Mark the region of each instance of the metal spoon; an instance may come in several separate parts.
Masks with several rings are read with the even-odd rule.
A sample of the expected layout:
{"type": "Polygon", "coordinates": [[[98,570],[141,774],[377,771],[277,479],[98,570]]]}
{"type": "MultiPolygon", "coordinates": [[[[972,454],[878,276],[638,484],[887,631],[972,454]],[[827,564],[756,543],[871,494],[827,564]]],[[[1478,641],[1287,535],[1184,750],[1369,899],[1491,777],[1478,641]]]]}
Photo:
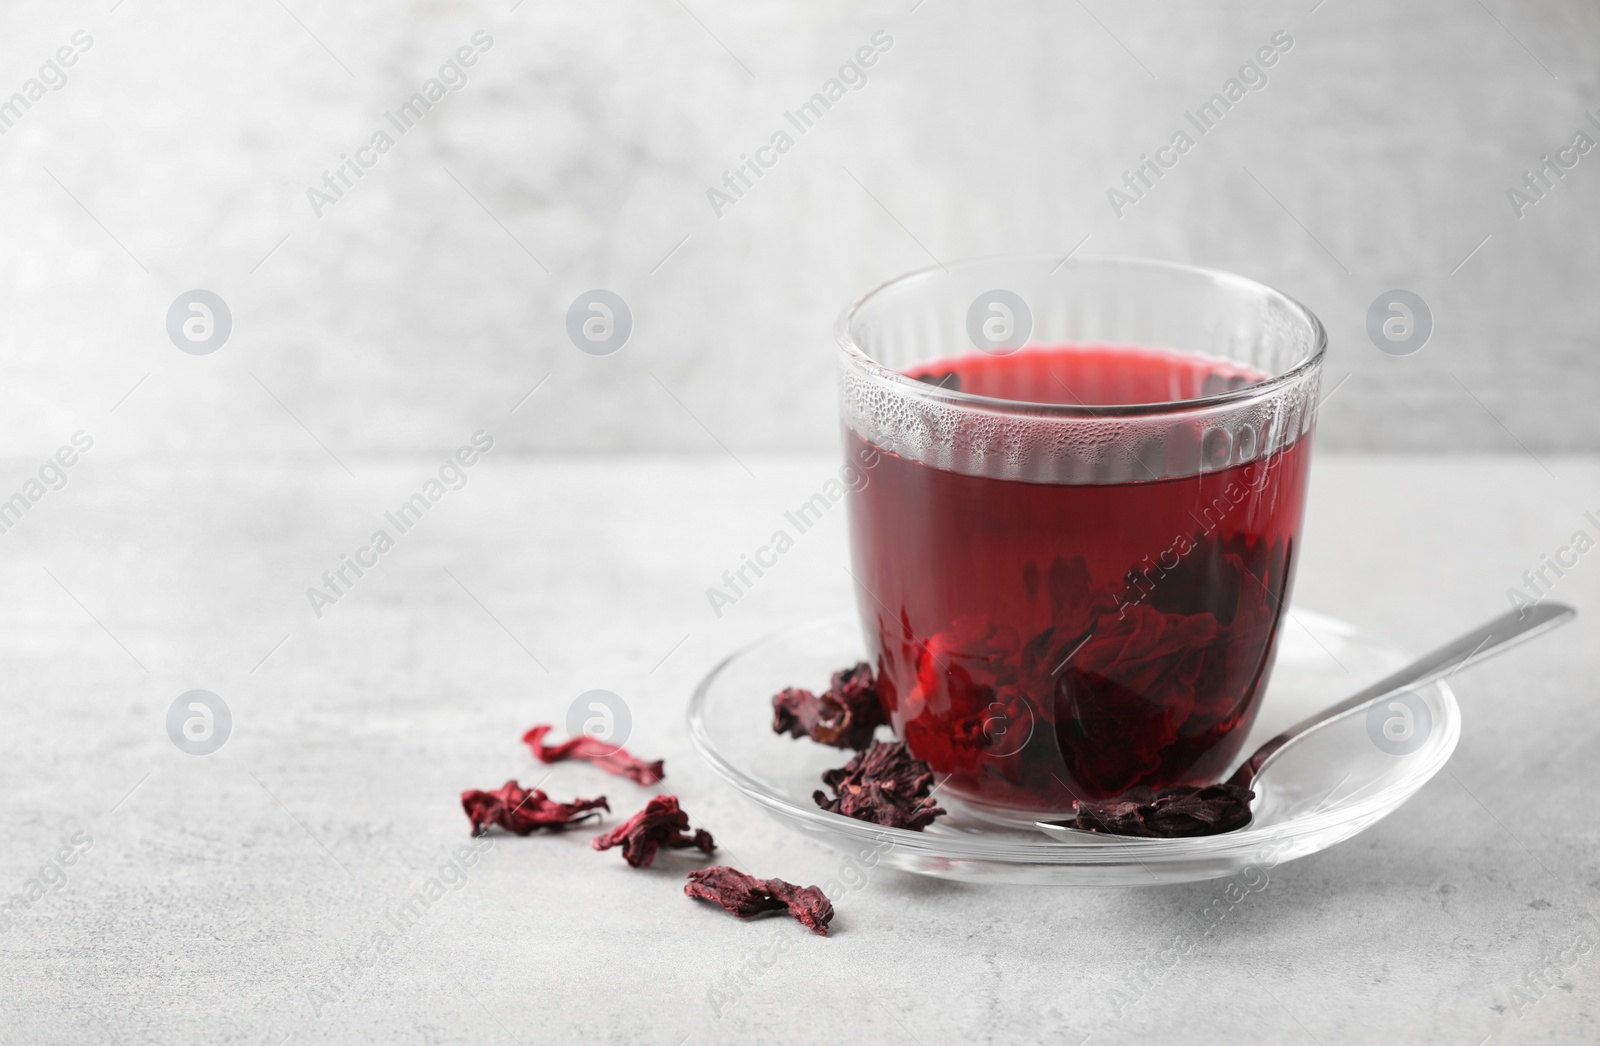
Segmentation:
{"type": "Polygon", "coordinates": [[[1513,647],[1571,619],[1577,611],[1559,603],[1543,603],[1504,614],[1464,634],[1339,703],[1295,724],[1262,745],[1227,781],[1196,796],[1193,788],[1156,789],[1148,804],[1124,799],[1078,802],[1074,819],[1038,823],[1053,834],[1065,829],[1103,838],[1115,835],[1186,837],[1218,834],[1244,827],[1251,821],[1250,789],[1262,772],[1290,746],[1335,721],[1360,712],[1408,688],[1429,684],[1513,647]],[[1171,821],[1183,822],[1185,831],[1150,831],[1139,813],[1164,799],[1175,804],[1171,821]]]}

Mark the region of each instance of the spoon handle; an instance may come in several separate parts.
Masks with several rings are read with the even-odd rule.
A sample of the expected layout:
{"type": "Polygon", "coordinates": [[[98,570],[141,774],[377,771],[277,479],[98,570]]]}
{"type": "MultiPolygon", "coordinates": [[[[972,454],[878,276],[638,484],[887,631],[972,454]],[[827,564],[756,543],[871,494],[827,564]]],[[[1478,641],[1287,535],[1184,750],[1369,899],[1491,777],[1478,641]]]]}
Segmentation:
{"type": "Polygon", "coordinates": [[[1557,603],[1541,603],[1533,606],[1511,611],[1466,633],[1339,703],[1294,725],[1265,743],[1230,778],[1229,783],[1247,787],[1285,745],[1344,716],[1363,710],[1398,691],[1431,683],[1506,650],[1572,618],[1577,613],[1572,607],[1557,603]]]}

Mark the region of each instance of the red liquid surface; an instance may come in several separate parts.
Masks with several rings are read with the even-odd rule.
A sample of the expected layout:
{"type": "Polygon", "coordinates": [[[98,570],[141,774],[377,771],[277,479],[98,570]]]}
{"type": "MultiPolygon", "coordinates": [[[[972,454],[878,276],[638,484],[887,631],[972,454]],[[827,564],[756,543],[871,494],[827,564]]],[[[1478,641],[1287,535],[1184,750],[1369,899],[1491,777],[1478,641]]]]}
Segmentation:
{"type": "MultiPolygon", "coordinates": [[[[983,803],[1038,810],[1068,810],[1074,798],[1107,798],[1137,786],[1214,783],[1238,754],[1264,691],[1283,606],[1288,602],[1308,466],[1307,437],[1265,459],[1185,478],[1104,484],[1047,484],[969,476],[919,463],[876,448],[847,431],[848,451],[868,467],[866,485],[850,493],[852,543],[859,600],[891,725],[915,755],[951,777],[946,787],[983,803]]],[[[977,354],[911,370],[910,375],[980,394],[1037,402],[1108,404],[1168,401],[1207,395],[1260,378],[1233,366],[1158,351],[1070,348],[1024,350],[1009,356],[977,354]]]]}

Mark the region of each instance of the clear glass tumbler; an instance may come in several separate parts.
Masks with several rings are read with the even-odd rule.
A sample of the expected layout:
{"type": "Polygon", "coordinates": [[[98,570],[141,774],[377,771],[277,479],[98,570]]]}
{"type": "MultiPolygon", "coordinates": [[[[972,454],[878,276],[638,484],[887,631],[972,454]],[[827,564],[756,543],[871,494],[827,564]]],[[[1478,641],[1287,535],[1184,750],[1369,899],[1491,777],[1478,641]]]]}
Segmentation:
{"type": "Polygon", "coordinates": [[[1240,276],[1159,261],[1085,257],[984,260],[925,270],[886,283],[850,306],[838,321],[840,400],[847,456],[864,475],[849,497],[853,568],[861,617],[891,725],[912,752],[948,779],[944,790],[980,808],[1031,815],[1066,814],[1076,798],[1107,798],[1147,787],[1214,782],[1238,755],[1263,693],[1291,589],[1326,335],[1311,312],[1283,294],[1240,276]]]}

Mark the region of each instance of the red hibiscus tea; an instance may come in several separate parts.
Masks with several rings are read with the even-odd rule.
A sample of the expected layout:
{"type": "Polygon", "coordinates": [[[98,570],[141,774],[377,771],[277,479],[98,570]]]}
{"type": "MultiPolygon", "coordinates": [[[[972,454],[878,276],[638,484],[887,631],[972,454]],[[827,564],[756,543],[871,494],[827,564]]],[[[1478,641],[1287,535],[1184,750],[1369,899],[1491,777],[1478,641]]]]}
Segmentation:
{"type": "MultiPolygon", "coordinates": [[[[1093,343],[941,353],[929,348],[846,361],[843,372],[846,454],[867,466],[868,482],[850,493],[851,538],[858,604],[887,716],[896,734],[945,781],[941,790],[995,811],[1068,812],[1075,798],[1109,798],[1135,787],[1215,783],[1238,756],[1266,686],[1290,590],[1305,491],[1321,332],[1310,314],[1277,295],[1305,317],[1308,344],[1277,353],[1151,349],[1093,343]],[[1310,360],[1309,375],[1290,366],[1295,355],[1310,360]]],[[[858,341],[871,341],[874,329],[847,326],[874,301],[869,296],[843,324],[858,341]]]]}
{"type": "MultiPolygon", "coordinates": [[[[954,777],[947,786],[1009,804],[1044,800],[1048,806],[1120,794],[1132,786],[1211,783],[1219,778],[1247,733],[1272,660],[1275,633],[1288,595],[1305,486],[1308,441],[1301,439],[1266,459],[1185,477],[1114,483],[1045,483],[967,475],[900,457],[849,433],[854,460],[876,460],[867,483],[850,501],[855,568],[890,723],[915,755],[954,777]]],[[[1113,397],[1163,397],[1165,390],[1249,375],[1167,353],[1061,349],[1000,356],[979,354],[913,372],[913,376],[960,381],[962,390],[999,390],[1040,403],[1064,395],[1052,378],[1104,405],[1113,397]]]]}

